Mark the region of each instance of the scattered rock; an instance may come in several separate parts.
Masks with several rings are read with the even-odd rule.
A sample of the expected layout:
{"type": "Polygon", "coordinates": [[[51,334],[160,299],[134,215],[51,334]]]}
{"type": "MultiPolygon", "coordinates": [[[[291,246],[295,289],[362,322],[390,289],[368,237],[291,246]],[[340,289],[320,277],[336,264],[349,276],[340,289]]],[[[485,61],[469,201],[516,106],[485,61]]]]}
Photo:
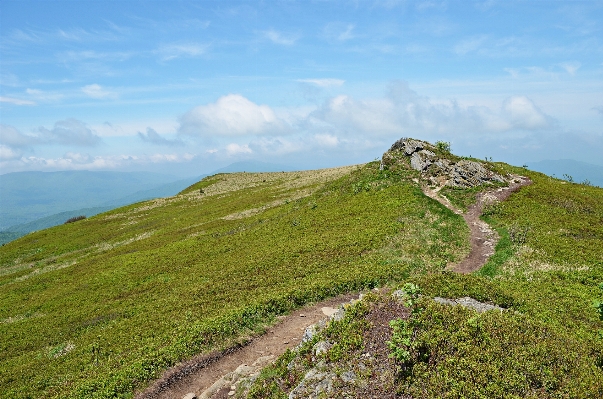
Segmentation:
{"type": "Polygon", "coordinates": [[[198,396],[199,399],[209,399],[219,391],[226,387],[230,387],[229,395],[230,396],[230,392],[236,392],[238,385],[242,384],[249,385],[256,379],[259,374],[259,371],[271,361],[275,357],[271,355],[258,358],[251,366],[244,364],[241,365],[234,371],[225,375],[217,381],[211,386],[198,396]]]}
{"type": "Polygon", "coordinates": [[[352,371],[347,371],[341,374],[341,378],[345,383],[354,382],[356,378],[356,377],[355,373],[352,371]]]}
{"type": "Polygon", "coordinates": [[[398,163],[401,159],[409,157],[411,167],[429,177],[434,182],[438,182],[452,187],[467,188],[474,187],[485,183],[502,182],[506,182],[503,177],[487,169],[482,163],[470,160],[460,159],[451,155],[449,157],[436,155],[436,147],[427,142],[407,138],[403,138],[395,142],[390,149],[383,155],[380,168],[382,170],[394,164],[398,163]]]}
{"type": "Polygon", "coordinates": [[[336,374],[331,372],[321,372],[314,368],[307,372],[302,380],[290,393],[288,397],[290,399],[306,398],[315,399],[319,397],[324,393],[328,394],[333,388],[333,380],[336,379],[336,374]]]}
{"type": "Polygon", "coordinates": [[[330,317],[330,320],[337,321],[338,321],[342,320],[345,314],[345,309],[342,307],[341,307],[335,311],[330,317]]]}
{"type": "Polygon", "coordinates": [[[189,393],[182,397],[184,398],[181,399],[197,399],[197,397],[195,393],[189,393]]]}
{"type": "Polygon", "coordinates": [[[481,302],[469,297],[465,297],[456,299],[450,299],[438,297],[434,297],[434,301],[442,304],[449,305],[458,305],[462,306],[466,308],[471,308],[475,310],[479,313],[481,313],[492,310],[498,310],[502,312],[505,309],[499,306],[481,302]]]}
{"type": "Polygon", "coordinates": [[[333,314],[337,312],[337,309],[335,309],[331,307],[322,307],[321,309],[323,314],[329,317],[333,315],[333,314]]]}
{"type": "Polygon", "coordinates": [[[313,355],[318,356],[327,352],[333,345],[327,341],[320,341],[314,345],[313,348],[313,355]]]}

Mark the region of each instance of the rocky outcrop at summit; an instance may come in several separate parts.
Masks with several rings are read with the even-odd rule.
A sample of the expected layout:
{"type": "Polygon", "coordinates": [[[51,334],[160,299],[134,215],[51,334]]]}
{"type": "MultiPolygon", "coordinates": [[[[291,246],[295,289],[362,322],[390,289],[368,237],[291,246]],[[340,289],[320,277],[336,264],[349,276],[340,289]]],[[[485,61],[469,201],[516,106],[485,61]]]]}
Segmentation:
{"type": "Polygon", "coordinates": [[[480,162],[459,158],[427,142],[408,138],[404,138],[395,142],[387,152],[382,155],[381,169],[385,169],[400,162],[405,162],[435,183],[462,188],[469,188],[486,183],[505,182],[503,177],[489,170],[480,162]]]}

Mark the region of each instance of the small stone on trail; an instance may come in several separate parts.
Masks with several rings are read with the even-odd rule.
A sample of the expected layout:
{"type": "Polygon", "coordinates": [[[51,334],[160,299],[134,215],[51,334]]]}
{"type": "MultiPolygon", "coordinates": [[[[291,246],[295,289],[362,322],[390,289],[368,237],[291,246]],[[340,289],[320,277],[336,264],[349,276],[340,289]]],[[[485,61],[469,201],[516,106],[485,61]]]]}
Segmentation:
{"type": "Polygon", "coordinates": [[[286,344],[289,344],[289,341],[285,341],[282,343],[286,344]]]}
{"type": "Polygon", "coordinates": [[[300,317],[306,317],[305,314],[300,314],[300,317]]]}
{"type": "Polygon", "coordinates": [[[330,317],[331,316],[337,312],[337,309],[335,309],[331,307],[322,307],[321,309],[323,314],[330,317]]]}
{"type": "Polygon", "coordinates": [[[182,399],[197,399],[197,397],[195,393],[189,393],[185,395],[182,399]]]}

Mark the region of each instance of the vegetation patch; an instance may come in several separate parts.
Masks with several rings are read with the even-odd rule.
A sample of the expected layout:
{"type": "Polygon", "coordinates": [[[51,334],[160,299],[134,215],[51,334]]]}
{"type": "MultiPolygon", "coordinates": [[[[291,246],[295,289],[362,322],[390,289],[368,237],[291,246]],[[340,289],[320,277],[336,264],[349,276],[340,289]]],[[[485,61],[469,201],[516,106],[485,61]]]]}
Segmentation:
{"type": "Polygon", "coordinates": [[[330,170],[283,173],[220,175],[199,194],[198,188],[171,198],[135,204],[89,218],[83,223],[70,223],[30,234],[0,248],[0,320],[12,320],[26,314],[43,314],[44,318],[25,318],[15,323],[3,323],[0,332],[0,397],[21,398],[32,396],[71,398],[129,397],[167,368],[198,353],[244,341],[250,335],[257,334],[278,315],[307,303],[342,293],[399,281],[415,271],[437,271],[466,254],[468,231],[461,218],[422,194],[409,171],[380,171],[378,162],[330,170]],[[264,209],[241,218],[225,218],[251,209],[264,209]],[[359,184],[369,188],[358,192],[353,188],[359,184]],[[74,346],[63,354],[64,343],[74,346]],[[47,356],[50,351],[62,354],[57,357],[47,356]]]}

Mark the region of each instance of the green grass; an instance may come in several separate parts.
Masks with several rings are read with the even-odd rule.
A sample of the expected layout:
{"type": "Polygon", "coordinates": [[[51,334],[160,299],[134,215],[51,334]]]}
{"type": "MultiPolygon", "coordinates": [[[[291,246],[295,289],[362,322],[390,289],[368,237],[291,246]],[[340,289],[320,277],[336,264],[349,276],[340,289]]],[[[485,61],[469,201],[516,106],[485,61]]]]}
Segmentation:
{"type": "Polygon", "coordinates": [[[422,194],[405,173],[378,172],[378,162],[351,170],[336,179],[309,179],[313,172],[220,175],[208,178],[170,199],[138,203],[90,218],[27,235],[0,248],[0,396],[7,398],[45,397],[77,398],[128,397],[170,366],[197,353],[244,339],[277,316],[301,305],[340,293],[402,280],[413,271],[437,271],[466,254],[468,230],[461,218],[422,194]]]}
{"type": "MultiPolygon", "coordinates": [[[[411,393],[430,392],[437,397],[601,397],[603,373],[597,365],[603,346],[597,334],[602,325],[593,306],[603,275],[603,189],[564,182],[504,164],[491,164],[498,172],[526,174],[534,181],[503,203],[487,208],[485,218],[502,236],[489,263],[474,275],[457,275],[442,270],[468,252],[468,229],[461,218],[423,194],[412,180],[417,174],[400,164],[379,172],[377,161],[338,174],[327,171],[221,175],[206,178],[172,198],[135,204],[74,223],[33,233],[0,247],[0,398],[83,398],[128,397],[173,364],[210,349],[230,345],[262,330],[276,316],[307,303],[348,291],[405,281],[416,282],[428,296],[470,297],[508,307],[509,311],[477,317],[470,311],[430,304],[422,315],[422,329],[417,332],[418,347],[427,348],[433,362],[418,362],[410,378],[399,379],[398,390],[411,393]]],[[[359,345],[357,332],[340,327],[332,338],[342,343],[330,356],[337,360],[359,345]]],[[[278,396],[284,393],[275,381],[284,376],[289,352],[268,373],[271,382],[264,388],[278,396]]],[[[453,203],[465,208],[480,189],[445,191],[453,203]]]]}
{"type": "MultiPolygon", "coordinates": [[[[498,230],[501,237],[494,254],[484,268],[471,275],[442,272],[411,274],[407,280],[418,284],[426,294],[421,303],[424,308],[413,325],[417,327],[413,337],[411,368],[392,382],[399,394],[427,398],[603,398],[603,342],[598,333],[603,326],[594,305],[600,298],[599,284],[603,281],[603,189],[565,182],[523,169],[497,163],[500,173],[516,173],[529,176],[534,183],[513,194],[506,202],[487,208],[485,219],[498,230]],[[457,298],[467,296],[501,306],[508,310],[479,315],[473,310],[441,305],[430,300],[434,296],[457,298]]],[[[466,207],[480,189],[446,191],[458,207],[466,207]]],[[[252,388],[252,392],[268,385],[286,386],[278,381],[288,381],[287,372],[278,375],[259,379],[252,388]]],[[[273,396],[268,390],[263,397],[275,397],[288,391],[275,391],[273,396]]],[[[359,315],[349,323],[360,323],[363,315],[359,315]]],[[[278,361],[273,370],[278,370],[278,361]]]]}

